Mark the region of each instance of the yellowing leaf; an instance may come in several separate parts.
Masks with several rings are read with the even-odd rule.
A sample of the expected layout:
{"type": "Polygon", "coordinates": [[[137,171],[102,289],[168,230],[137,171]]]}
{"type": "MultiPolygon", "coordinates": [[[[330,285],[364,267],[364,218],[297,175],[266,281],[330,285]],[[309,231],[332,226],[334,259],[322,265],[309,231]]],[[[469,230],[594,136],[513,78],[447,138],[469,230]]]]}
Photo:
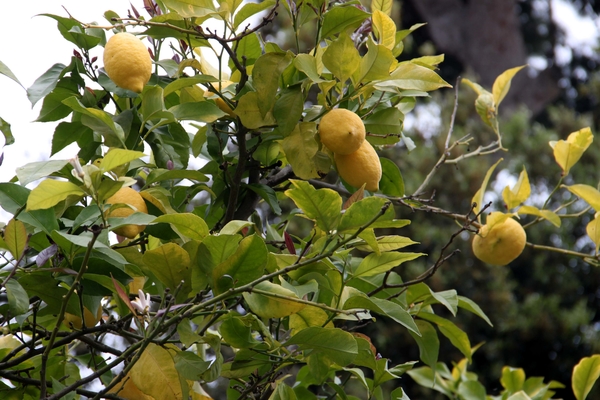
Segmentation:
{"type": "MultiPolygon", "coordinates": [[[[303,329],[314,326],[323,326],[329,319],[328,314],[321,308],[311,306],[307,306],[293,315],[290,315],[289,326],[292,332],[292,336],[294,335],[303,329]]],[[[334,328],[333,321],[329,321],[325,327],[328,328],[334,328]]]]}
{"type": "Polygon", "coordinates": [[[19,260],[23,253],[27,244],[28,238],[27,232],[24,224],[20,221],[13,218],[8,223],[5,228],[4,233],[4,240],[7,247],[10,252],[15,260],[19,260]]]}
{"type": "Polygon", "coordinates": [[[380,44],[391,50],[395,47],[395,43],[396,25],[392,19],[385,13],[379,10],[375,9],[372,15],[372,21],[374,29],[374,32],[380,44]]]}
{"type": "Polygon", "coordinates": [[[570,186],[565,186],[568,190],[577,196],[585,201],[596,211],[600,211],[600,192],[595,188],[591,186],[582,184],[577,184],[570,186]]]}
{"type": "Polygon", "coordinates": [[[110,171],[118,166],[122,165],[146,155],[142,152],[117,148],[113,148],[107,153],[100,163],[100,169],[104,172],[110,171]]]}
{"type": "Polygon", "coordinates": [[[241,120],[245,127],[249,129],[256,129],[268,125],[275,125],[276,123],[275,119],[270,111],[263,116],[258,103],[258,94],[255,92],[249,92],[241,97],[236,108],[235,108],[234,112],[241,120]]]}
{"type": "Polygon", "coordinates": [[[294,292],[279,285],[266,281],[258,284],[253,288],[265,293],[258,293],[254,291],[251,293],[244,293],[243,296],[253,312],[263,318],[282,318],[296,313],[304,309],[306,305],[292,300],[299,298],[294,292]]]}
{"type": "Polygon", "coordinates": [[[83,190],[73,183],[66,181],[61,181],[50,179],[46,179],[30,192],[27,202],[27,211],[51,208],[71,195],[78,196],[82,196],[85,194],[83,190]]]}
{"type": "Polygon", "coordinates": [[[324,52],[322,60],[325,66],[340,82],[344,82],[353,75],[355,71],[359,68],[361,58],[352,40],[347,34],[340,34],[339,38],[328,46],[324,52]]]}
{"type": "Polygon", "coordinates": [[[168,214],[157,217],[154,222],[170,223],[183,235],[191,239],[200,240],[200,241],[209,234],[209,228],[204,220],[195,214],[189,213],[181,213],[177,214],[168,214]]]}
{"type": "MultiPolygon", "coordinates": [[[[174,291],[184,281],[186,286],[191,284],[190,256],[182,247],[174,243],[167,243],[157,248],[144,252],[143,261],[146,267],[150,269],[153,274],[167,287],[174,291]]],[[[187,295],[188,291],[182,290],[187,295]]]]}
{"type": "Polygon", "coordinates": [[[554,212],[550,210],[540,210],[533,206],[521,206],[517,211],[518,214],[522,214],[533,215],[543,218],[547,220],[557,227],[561,227],[561,220],[559,216],[554,212]]]}
{"type": "Polygon", "coordinates": [[[372,0],[371,5],[371,11],[378,10],[389,16],[391,13],[393,5],[393,0],[372,0]]]}
{"type": "Polygon", "coordinates": [[[593,136],[590,128],[588,127],[575,132],[571,133],[566,140],[552,141],[548,144],[553,148],[555,160],[563,170],[565,175],[569,172],[570,168],[576,164],[587,149],[591,144],[593,140],[593,136]]]}
{"type": "Polygon", "coordinates": [[[509,210],[520,205],[522,203],[529,198],[531,191],[528,176],[525,167],[524,167],[515,186],[511,190],[507,185],[504,189],[502,194],[504,202],[505,202],[509,210]]]}
{"type": "MultiPolygon", "coordinates": [[[[480,188],[473,197],[471,203],[476,205],[473,210],[476,214],[480,212],[482,208],[483,202],[483,198],[490,178],[494,170],[497,166],[503,159],[502,158],[489,168],[487,172],[480,188]]],[[[478,220],[481,221],[481,217],[478,217],[478,220]]]]}
{"type": "Polygon", "coordinates": [[[510,88],[512,80],[516,74],[518,72],[526,66],[522,66],[516,67],[509,69],[505,71],[497,77],[493,85],[492,90],[493,98],[496,108],[498,107],[508,92],[510,88]]]}
{"type": "Polygon", "coordinates": [[[600,355],[598,354],[589,357],[582,358],[578,364],[574,367],[572,375],[572,388],[577,400],[584,400],[587,396],[596,381],[600,376],[600,355]]]}
{"type": "Polygon", "coordinates": [[[493,212],[488,215],[486,219],[486,223],[489,227],[488,232],[492,229],[494,225],[502,224],[503,223],[509,218],[511,218],[512,214],[507,214],[500,212],[493,212]]]}
{"type": "Polygon", "coordinates": [[[593,242],[595,243],[596,247],[596,253],[597,253],[600,247],[600,220],[599,215],[597,212],[594,219],[586,226],[586,232],[593,242]]]}
{"type": "Polygon", "coordinates": [[[295,173],[299,178],[304,179],[318,178],[319,176],[317,165],[314,159],[318,150],[318,144],[315,138],[316,130],[316,124],[313,122],[300,122],[287,137],[282,140],[281,145],[288,161],[291,165],[295,173]]]}
{"type": "Polygon", "coordinates": [[[157,399],[166,400],[179,400],[183,397],[180,379],[179,375],[175,367],[173,357],[176,352],[174,349],[170,350],[155,344],[151,343],[144,351],[137,362],[130,371],[131,380],[140,391],[157,399]]]}

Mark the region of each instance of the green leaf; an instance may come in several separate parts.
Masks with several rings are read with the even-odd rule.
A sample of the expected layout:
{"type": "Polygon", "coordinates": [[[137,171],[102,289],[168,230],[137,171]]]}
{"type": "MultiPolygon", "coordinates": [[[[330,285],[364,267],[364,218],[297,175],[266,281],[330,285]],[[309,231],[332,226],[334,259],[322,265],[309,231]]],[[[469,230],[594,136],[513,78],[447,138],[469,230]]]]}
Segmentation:
{"type": "Polygon", "coordinates": [[[316,189],[306,181],[290,180],[292,188],[285,191],[285,195],[292,199],[298,208],[302,210],[307,218],[314,220],[319,228],[327,232],[333,231],[337,227],[341,214],[342,199],[338,193],[330,189],[316,189]]]}
{"type": "Polygon", "coordinates": [[[39,179],[50,175],[55,172],[60,170],[70,162],[67,160],[48,160],[50,161],[33,162],[17,168],[16,173],[20,183],[24,186],[39,179]]]}
{"type": "Polygon", "coordinates": [[[407,374],[420,385],[427,388],[430,388],[444,394],[446,397],[451,398],[455,396],[453,393],[456,389],[448,382],[437,373],[429,367],[421,367],[411,370],[407,371],[407,374]]]}
{"type": "Polygon", "coordinates": [[[321,30],[320,40],[328,38],[341,32],[347,31],[356,28],[360,26],[364,20],[368,18],[370,14],[352,5],[345,6],[336,5],[328,10],[323,17],[323,22],[321,30]]]}
{"type": "Polygon", "coordinates": [[[257,129],[264,126],[271,125],[275,125],[276,121],[271,112],[263,116],[259,107],[258,101],[258,94],[255,92],[248,92],[240,98],[234,112],[240,119],[245,127],[249,129],[257,129]]]}
{"type": "MultiPolygon", "coordinates": [[[[0,206],[10,213],[15,214],[24,206],[31,191],[23,186],[11,183],[0,183],[0,206]]],[[[31,225],[49,234],[54,230],[59,229],[55,214],[51,208],[44,210],[37,210],[29,212],[23,211],[19,213],[19,220],[31,225]]]]}
{"type": "Polygon", "coordinates": [[[385,108],[376,112],[370,116],[364,121],[366,130],[373,134],[387,136],[387,138],[380,138],[376,136],[369,136],[368,139],[370,143],[377,145],[383,145],[397,143],[400,139],[400,135],[402,131],[403,115],[397,108],[392,107],[390,108],[385,108]]]}
{"type": "Polygon", "coordinates": [[[531,400],[531,399],[524,391],[520,391],[516,393],[507,398],[507,400],[531,400]]]}
{"type": "Polygon", "coordinates": [[[162,0],[162,2],[165,6],[174,11],[179,15],[185,18],[203,17],[215,12],[216,12],[214,4],[211,0],[162,0]]]}
{"type": "Polygon", "coordinates": [[[319,169],[315,160],[318,150],[318,144],[315,138],[316,130],[316,124],[313,122],[300,122],[290,134],[281,141],[281,145],[286,156],[294,171],[295,175],[302,179],[306,180],[319,177],[319,169]]]}
{"type": "MultiPolygon", "coordinates": [[[[384,252],[397,250],[413,244],[418,244],[418,243],[407,237],[400,236],[396,235],[392,235],[388,236],[377,237],[377,242],[378,248],[380,252],[384,252]]],[[[370,246],[360,244],[355,247],[361,251],[369,252],[373,251],[370,246]]]]}
{"type": "Polygon", "coordinates": [[[374,33],[378,40],[379,44],[390,50],[390,54],[395,45],[396,26],[394,22],[391,17],[387,14],[377,9],[372,10],[372,20],[374,31],[374,33]]]}
{"type": "Polygon", "coordinates": [[[421,335],[420,336],[410,331],[409,332],[418,345],[420,352],[420,358],[425,364],[429,366],[435,371],[439,353],[439,341],[437,333],[434,327],[428,322],[420,320],[416,320],[415,322],[421,335]]]}
{"type": "Polygon", "coordinates": [[[251,293],[244,293],[243,296],[252,311],[262,318],[282,318],[297,313],[307,306],[305,304],[296,302],[292,299],[299,299],[296,293],[279,285],[267,281],[263,281],[256,285],[251,293]],[[265,293],[257,293],[255,289],[275,295],[271,296],[265,293]],[[284,296],[290,299],[280,297],[284,296]]]}
{"type": "Polygon", "coordinates": [[[169,223],[183,235],[191,239],[202,241],[205,237],[209,235],[209,229],[205,221],[200,217],[191,213],[179,213],[177,214],[167,214],[157,217],[153,222],[160,223],[169,223]]]}
{"type": "Polygon", "coordinates": [[[369,40],[368,49],[367,53],[361,60],[358,74],[357,83],[388,79],[390,76],[390,69],[395,60],[395,59],[391,51],[383,45],[377,44],[369,40]]]}
{"type": "MultiPolygon", "coordinates": [[[[491,176],[493,172],[497,166],[503,159],[501,158],[494,164],[487,171],[484,179],[481,186],[475,194],[472,199],[471,204],[475,204],[473,211],[476,215],[480,212],[483,207],[483,200],[487,185],[491,176]]],[[[479,216],[477,220],[481,221],[481,216],[479,216]]]]}
{"type": "Polygon", "coordinates": [[[280,208],[276,193],[270,186],[262,184],[247,184],[243,185],[258,194],[271,208],[276,215],[281,215],[282,210],[280,208]]]}
{"type": "Polygon", "coordinates": [[[8,223],[5,227],[4,232],[4,241],[8,249],[15,260],[20,260],[24,252],[27,245],[28,240],[28,236],[26,228],[24,224],[20,221],[13,218],[8,223]]]}
{"type": "Polygon", "coordinates": [[[56,86],[59,80],[64,74],[67,67],[63,64],[58,63],[55,64],[43,74],[39,77],[36,80],[31,87],[27,89],[27,96],[33,106],[41,99],[51,92],[56,86]]]}
{"type": "Polygon", "coordinates": [[[226,115],[213,101],[200,101],[198,102],[188,102],[171,107],[168,111],[172,113],[177,120],[189,120],[207,123],[211,123],[226,115]]]}
{"type": "Polygon", "coordinates": [[[81,188],[71,182],[47,179],[42,182],[30,192],[27,202],[27,211],[51,208],[71,195],[80,197],[85,194],[81,188]]]}
{"type": "Polygon", "coordinates": [[[13,134],[12,135],[11,125],[7,122],[4,119],[0,118],[0,130],[3,134],[5,139],[5,146],[7,146],[13,144],[15,140],[13,134]]]}
{"type": "Polygon", "coordinates": [[[213,288],[214,294],[219,294],[230,288],[244,285],[258,278],[263,275],[264,267],[266,266],[268,253],[266,246],[263,240],[260,236],[254,234],[243,239],[239,243],[234,253],[214,268],[212,272],[213,288]]]}
{"type": "Polygon", "coordinates": [[[145,156],[144,152],[114,148],[109,150],[101,161],[99,167],[102,172],[107,172],[111,171],[116,168],[127,163],[145,156]]]}
{"type": "Polygon", "coordinates": [[[525,381],[525,372],[520,368],[513,368],[508,366],[504,366],[502,370],[502,374],[500,380],[500,382],[505,389],[510,393],[515,393],[521,390],[525,381]]]}
{"type": "Polygon", "coordinates": [[[72,122],[61,122],[56,126],[52,140],[51,156],[59,152],[70,144],[80,140],[83,137],[89,136],[90,140],[93,136],[92,130],[78,121],[72,122]]]}
{"type": "Polygon", "coordinates": [[[247,3],[235,14],[234,21],[234,30],[236,30],[239,25],[247,19],[265,10],[274,6],[276,1],[272,0],[266,0],[259,3],[247,3]]]}
{"type": "MultiPolygon", "coordinates": [[[[443,80],[437,73],[428,68],[409,62],[401,62],[391,75],[391,80],[381,84],[386,85],[392,84],[399,89],[408,90],[431,91],[446,87],[452,87],[448,83],[443,80]]],[[[379,85],[375,85],[376,89],[379,85]]]]}
{"type": "Polygon", "coordinates": [[[284,70],[290,63],[292,59],[289,53],[266,53],[259,57],[256,61],[252,70],[253,85],[257,94],[258,107],[263,119],[275,104],[276,94],[279,87],[279,80],[284,70]]]}
{"type": "Polygon", "coordinates": [[[366,226],[382,209],[389,201],[386,199],[378,197],[368,197],[354,203],[346,210],[341,219],[338,229],[339,233],[352,233],[362,227],[366,226]]]}
{"type": "Polygon", "coordinates": [[[414,332],[416,335],[420,335],[419,329],[411,315],[397,303],[383,299],[375,298],[374,297],[370,298],[362,295],[357,295],[349,298],[344,302],[343,309],[359,309],[364,308],[388,317],[405,327],[410,331],[414,332]]]}
{"type": "Polygon", "coordinates": [[[175,368],[183,379],[194,381],[201,379],[201,374],[208,370],[209,366],[211,365],[211,361],[206,361],[194,353],[189,351],[178,351],[173,358],[175,364],[175,368]]]}
{"type": "Polygon", "coordinates": [[[286,346],[293,345],[297,345],[300,350],[310,350],[321,353],[334,362],[341,366],[345,366],[353,362],[358,354],[358,346],[354,337],[349,333],[338,328],[310,327],[302,330],[288,340],[285,344],[286,346]]]}
{"type": "Polygon", "coordinates": [[[339,38],[328,46],[323,54],[322,61],[325,66],[339,81],[343,83],[351,77],[360,66],[360,56],[351,38],[346,34],[340,34],[339,38]]]}
{"type": "Polygon", "coordinates": [[[515,186],[511,189],[507,186],[503,189],[502,195],[503,199],[507,206],[508,210],[512,209],[518,206],[522,203],[529,198],[531,192],[528,175],[524,166],[523,169],[515,186]]]}
{"type": "Polygon", "coordinates": [[[600,191],[593,187],[588,185],[582,184],[574,184],[576,185],[566,186],[564,187],[570,191],[570,192],[587,202],[596,212],[600,211],[600,191]]]}
{"type": "Polygon", "coordinates": [[[219,331],[226,343],[235,348],[251,348],[261,343],[252,337],[252,329],[242,317],[236,316],[231,316],[224,320],[219,327],[219,331]]]}
{"type": "MultiPolygon", "coordinates": [[[[174,243],[167,243],[156,248],[145,252],[143,256],[143,263],[164,285],[174,291],[180,284],[184,283],[183,287],[191,285],[190,255],[180,246],[174,243]]],[[[189,290],[182,289],[181,292],[185,292],[185,298],[189,290]]]]}
{"type": "Polygon", "coordinates": [[[283,90],[280,96],[275,103],[273,113],[278,125],[278,132],[284,137],[290,134],[298,124],[298,121],[301,119],[304,107],[304,97],[300,85],[295,86],[283,90]]]}
{"type": "Polygon", "coordinates": [[[85,108],[75,96],[73,96],[63,100],[63,103],[72,108],[73,110],[82,114],[81,122],[93,130],[103,135],[107,146],[125,147],[125,136],[122,127],[114,122],[110,114],[102,110],[94,108],[85,108]]]}
{"type": "Polygon", "coordinates": [[[18,79],[13,73],[8,66],[1,61],[0,62],[0,74],[4,75],[8,77],[17,83],[22,87],[25,89],[24,87],[18,79]]]}
{"type": "Polygon", "coordinates": [[[550,210],[540,210],[533,206],[521,206],[517,211],[518,214],[522,214],[533,215],[543,218],[547,220],[557,227],[561,227],[561,220],[559,215],[554,212],[550,210]]]}
{"type": "Polygon", "coordinates": [[[486,400],[486,390],[484,386],[480,382],[473,380],[469,380],[467,381],[460,381],[458,388],[458,393],[461,398],[465,400],[486,400]]]}
{"type": "Polygon", "coordinates": [[[78,47],[85,50],[89,50],[99,44],[104,39],[104,35],[102,32],[101,36],[88,34],[83,28],[81,24],[76,20],[72,18],[67,18],[51,14],[41,14],[42,16],[46,16],[56,20],[58,29],[64,38],[78,47]]]}
{"type": "Polygon", "coordinates": [[[402,197],[405,193],[405,189],[402,175],[397,165],[391,160],[386,158],[380,157],[380,161],[382,166],[382,177],[379,183],[379,188],[380,192],[386,195],[396,197],[402,197]]]}
{"type": "MultiPolygon", "coordinates": [[[[200,74],[190,77],[182,77],[173,81],[166,86],[163,90],[162,96],[166,98],[169,95],[186,87],[194,86],[200,83],[219,82],[219,79],[213,76],[200,74]]],[[[144,94],[144,101],[146,101],[146,94],[144,94]]]]}
{"type": "Polygon", "coordinates": [[[566,140],[550,141],[549,144],[553,149],[555,160],[563,170],[564,175],[568,174],[570,170],[579,160],[583,154],[591,144],[593,140],[593,135],[590,128],[586,127],[578,131],[571,133],[566,140]]]}
{"type": "Polygon", "coordinates": [[[27,293],[24,288],[20,285],[18,281],[14,279],[9,279],[5,284],[6,291],[9,308],[9,311],[12,317],[24,314],[29,310],[29,297],[27,293]]]}
{"type": "Polygon", "coordinates": [[[314,55],[308,54],[298,54],[293,61],[294,66],[300,71],[307,75],[307,76],[312,82],[316,83],[325,82],[320,76],[320,72],[317,66],[317,60],[314,55]]]}
{"type": "Polygon", "coordinates": [[[491,327],[493,325],[487,316],[479,306],[469,298],[462,296],[458,296],[458,307],[462,308],[478,316],[488,323],[491,327]]]}
{"type": "Polygon", "coordinates": [[[526,66],[520,66],[509,69],[505,71],[497,77],[493,85],[492,89],[493,99],[497,109],[498,107],[508,92],[511,86],[511,82],[514,77],[519,71],[526,66]]]}
{"type": "Polygon", "coordinates": [[[467,334],[452,322],[445,318],[443,318],[437,315],[426,312],[421,312],[417,315],[424,320],[435,323],[442,334],[449,339],[452,344],[471,362],[472,351],[470,342],[467,334]]]}
{"type": "Polygon", "coordinates": [[[414,253],[392,252],[386,252],[379,255],[375,254],[371,254],[364,258],[354,273],[354,277],[365,277],[377,275],[388,271],[398,266],[407,261],[413,260],[426,254],[422,253],[414,253]]]}
{"type": "Polygon", "coordinates": [[[590,357],[583,357],[573,369],[572,378],[572,386],[573,392],[577,400],[584,400],[600,376],[600,354],[596,354],[590,357]]]}
{"type": "Polygon", "coordinates": [[[177,169],[171,170],[156,168],[151,171],[146,180],[146,184],[149,185],[153,183],[160,182],[168,180],[179,180],[186,179],[197,182],[205,182],[209,180],[207,176],[200,172],[195,170],[183,170],[177,169]]]}

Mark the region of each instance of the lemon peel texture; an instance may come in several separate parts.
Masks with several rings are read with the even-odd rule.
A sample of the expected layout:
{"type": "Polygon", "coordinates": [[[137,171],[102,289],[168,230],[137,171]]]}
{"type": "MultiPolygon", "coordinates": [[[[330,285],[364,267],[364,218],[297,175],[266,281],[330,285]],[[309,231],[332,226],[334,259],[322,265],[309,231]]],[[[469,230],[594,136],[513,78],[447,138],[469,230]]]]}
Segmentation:
{"type": "MultiPolygon", "coordinates": [[[[108,213],[107,217],[128,217],[136,211],[145,213],[149,213],[147,207],[141,195],[133,189],[129,187],[125,187],[120,189],[105,202],[108,204],[114,205],[119,204],[126,204],[132,207],[122,207],[113,209],[108,213]]],[[[113,230],[117,234],[132,239],[144,230],[146,226],[140,225],[125,225],[113,230]]]]}
{"type": "Polygon", "coordinates": [[[122,32],[114,35],[110,38],[106,44],[103,57],[104,63],[104,68],[107,74],[116,85],[125,89],[140,93],[150,78],[152,71],[152,64],[150,56],[146,47],[138,38],[129,33],[122,32]]]}
{"type": "Polygon", "coordinates": [[[318,128],[321,141],[328,149],[337,154],[346,155],[353,153],[358,150],[365,140],[365,127],[360,117],[353,112],[346,109],[337,108],[330,111],[322,117],[318,128]]]}
{"type": "Polygon", "coordinates": [[[492,225],[491,230],[489,225],[482,226],[478,234],[474,236],[472,244],[472,249],[475,256],[480,260],[486,263],[501,266],[507,265],[520,255],[524,249],[526,244],[526,234],[524,229],[517,221],[512,218],[507,218],[506,220],[492,225]]]}
{"type": "Polygon", "coordinates": [[[334,158],[338,172],[341,178],[354,188],[359,188],[365,183],[365,189],[374,192],[379,189],[379,182],[382,176],[382,167],[378,156],[374,148],[369,142],[365,140],[357,151],[347,155],[335,153],[334,158]]]}

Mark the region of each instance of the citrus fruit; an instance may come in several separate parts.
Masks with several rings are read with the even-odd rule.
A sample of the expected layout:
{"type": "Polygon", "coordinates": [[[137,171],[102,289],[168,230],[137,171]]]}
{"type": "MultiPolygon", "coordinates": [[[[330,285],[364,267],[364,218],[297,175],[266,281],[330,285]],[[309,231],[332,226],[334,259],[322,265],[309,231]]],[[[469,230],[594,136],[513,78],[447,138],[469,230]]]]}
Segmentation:
{"type": "MultiPolygon", "coordinates": [[[[85,327],[87,328],[95,326],[102,317],[102,310],[101,306],[99,306],[95,316],[87,307],[84,307],[84,316],[83,320],[85,323],[85,327]]],[[[82,329],[82,318],[77,315],[69,313],[65,313],[63,321],[63,324],[69,328],[82,329]]]]}
{"type": "Polygon", "coordinates": [[[374,148],[369,142],[365,140],[356,152],[346,155],[334,153],[334,159],[338,173],[343,180],[353,187],[359,188],[365,183],[365,189],[374,192],[379,189],[379,182],[382,176],[382,167],[378,156],[374,148]]]}
{"type": "Polygon", "coordinates": [[[526,244],[526,234],[524,229],[517,221],[510,217],[495,223],[488,218],[488,224],[481,227],[477,235],[475,235],[472,244],[473,254],[480,260],[487,263],[501,266],[506,265],[518,257],[522,252],[526,244]]]}
{"type": "Polygon", "coordinates": [[[358,150],[365,140],[365,128],[361,118],[353,112],[346,109],[337,108],[330,111],[322,117],[318,128],[321,141],[328,149],[337,154],[346,155],[353,153],[358,150]]]}
{"type": "MultiPolygon", "coordinates": [[[[128,205],[130,207],[121,207],[110,210],[107,217],[128,217],[136,211],[145,213],[149,213],[147,207],[141,195],[133,189],[129,187],[123,187],[112,196],[106,200],[106,203],[111,205],[124,204],[128,205]]],[[[141,225],[125,225],[113,230],[117,234],[132,239],[145,229],[145,226],[141,225]]]]}
{"type": "Polygon", "coordinates": [[[146,47],[137,37],[129,33],[122,32],[116,34],[110,38],[106,44],[103,57],[104,61],[104,68],[107,74],[116,85],[125,89],[140,93],[150,78],[152,71],[152,64],[150,56],[146,47]]]}

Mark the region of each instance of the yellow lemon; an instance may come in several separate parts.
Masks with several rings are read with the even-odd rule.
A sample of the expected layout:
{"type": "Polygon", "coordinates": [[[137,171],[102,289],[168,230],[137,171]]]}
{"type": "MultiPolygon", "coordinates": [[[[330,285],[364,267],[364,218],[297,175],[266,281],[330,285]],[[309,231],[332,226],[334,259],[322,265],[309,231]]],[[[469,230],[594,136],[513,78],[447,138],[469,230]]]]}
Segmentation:
{"type": "Polygon", "coordinates": [[[322,117],[318,128],[321,141],[328,149],[337,154],[346,155],[353,153],[358,150],[365,140],[365,127],[360,117],[352,111],[338,108],[330,111],[322,117]]]}
{"type": "Polygon", "coordinates": [[[472,244],[473,254],[480,260],[490,264],[502,266],[508,264],[519,256],[522,252],[526,244],[526,234],[524,229],[517,221],[512,218],[508,218],[503,221],[496,223],[489,223],[481,227],[477,235],[474,236],[472,244]]]}
{"type": "MultiPolygon", "coordinates": [[[[89,328],[94,326],[98,323],[102,316],[102,310],[101,306],[99,306],[95,316],[88,308],[84,307],[84,316],[83,320],[85,323],[85,327],[89,328]]],[[[82,329],[82,319],[80,316],[68,313],[65,313],[63,321],[63,324],[69,328],[82,329]]]]}
{"type": "Polygon", "coordinates": [[[382,176],[382,167],[378,156],[374,148],[369,142],[365,140],[357,151],[347,155],[343,155],[338,153],[333,154],[337,170],[341,178],[354,188],[359,188],[365,183],[365,189],[374,192],[379,189],[379,182],[382,176]]]}
{"type": "Polygon", "coordinates": [[[150,56],[146,47],[138,38],[129,33],[123,32],[116,34],[110,38],[106,44],[104,51],[104,67],[107,74],[116,85],[125,89],[140,93],[150,78],[152,71],[152,64],[150,56]]]}
{"type": "MultiPolygon", "coordinates": [[[[113,209],[108,213],[107,217],[128,217],[136,211],[144,213],[148,213],[147,207],[141,195],[133,189],[129,187],[123,187],[108,199],[106,201],[107,204],[115,205],[120,204],[126,204],[131,207],[124,207],[113,209]]],[[[145,226],[141,225],[125,225],[113,230],[117,234],[132,239],[145,229],[145,226]]]]}

